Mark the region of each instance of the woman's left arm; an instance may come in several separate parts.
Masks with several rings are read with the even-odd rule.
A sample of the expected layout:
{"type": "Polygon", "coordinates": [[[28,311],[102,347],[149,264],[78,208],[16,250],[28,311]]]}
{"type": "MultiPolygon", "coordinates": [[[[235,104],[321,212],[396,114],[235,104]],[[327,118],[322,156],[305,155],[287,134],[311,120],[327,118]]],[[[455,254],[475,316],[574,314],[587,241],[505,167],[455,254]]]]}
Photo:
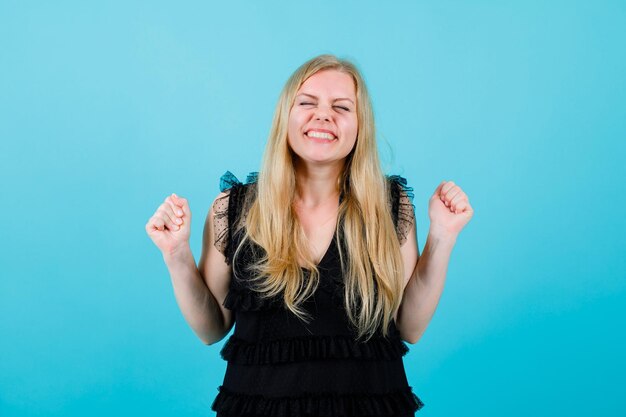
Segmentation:
{"type": "Polygon", "coordinates": [[[415,223],[410,231],[405,243],[401,248],[407,274],[405,288],[396,323],[402,339],[413,344],[420,339],[432,317],[440,300],[444,285],[450,256],[458,235],[462,229],[469,221],[473,215],[473,210],[466,195],[457,184],[451,181],[442,181],[436,189],[429,202],[429,208],[430,228],[423,252],[420,257],[417,244],[415,223]]]}

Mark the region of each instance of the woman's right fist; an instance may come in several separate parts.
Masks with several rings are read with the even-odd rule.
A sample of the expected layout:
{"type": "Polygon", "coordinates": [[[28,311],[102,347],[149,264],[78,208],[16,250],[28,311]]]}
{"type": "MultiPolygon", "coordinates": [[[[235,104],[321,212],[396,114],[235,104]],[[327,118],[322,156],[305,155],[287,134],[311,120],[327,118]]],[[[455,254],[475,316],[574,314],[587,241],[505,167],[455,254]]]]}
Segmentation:
{"type": "Polygon", "coordinates": [[[148,221],[145,227],[149,236],[163,254],[175,252],[182,247],[189,244],[191,217],[191,212],[187,200],[178,196],[174,193],[165,199],[164,203],[159,206],[153,215],[148,221]]]}

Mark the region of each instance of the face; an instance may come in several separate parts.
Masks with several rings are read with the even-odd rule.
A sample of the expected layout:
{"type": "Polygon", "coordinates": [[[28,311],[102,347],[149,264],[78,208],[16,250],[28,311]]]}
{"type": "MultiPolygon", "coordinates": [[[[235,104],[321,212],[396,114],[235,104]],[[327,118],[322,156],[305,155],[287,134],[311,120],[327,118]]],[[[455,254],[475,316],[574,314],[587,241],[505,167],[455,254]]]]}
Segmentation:
{"type": "Polygon", "coordinates": [[[358,121],[356,111],[356,99],[355,86],[351,75],[335,70],[325,70],[316,73],[307,79],[297,92],[294,103],[290,111],[288,125],[288,144],[300,160],[309,163],[317,164],[342,163],[355,145],[358,131],[358,121]]]}

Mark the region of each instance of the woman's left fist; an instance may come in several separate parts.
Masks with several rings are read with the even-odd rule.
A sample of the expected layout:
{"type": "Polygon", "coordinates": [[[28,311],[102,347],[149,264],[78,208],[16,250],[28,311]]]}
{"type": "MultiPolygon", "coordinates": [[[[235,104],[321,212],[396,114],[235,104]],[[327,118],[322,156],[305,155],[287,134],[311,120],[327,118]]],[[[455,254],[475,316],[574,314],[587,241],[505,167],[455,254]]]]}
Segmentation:
{"type": "Polygon", "coordinates": [[[443,237],[448,237],[456,239],[458,234],[469,221],[474,213],[469,201],[468,197],[462,189],[452,181],[442,181],[438,186],[435,191],[429,202],[429,213],[431,233],[437,234],[443,237]]]}

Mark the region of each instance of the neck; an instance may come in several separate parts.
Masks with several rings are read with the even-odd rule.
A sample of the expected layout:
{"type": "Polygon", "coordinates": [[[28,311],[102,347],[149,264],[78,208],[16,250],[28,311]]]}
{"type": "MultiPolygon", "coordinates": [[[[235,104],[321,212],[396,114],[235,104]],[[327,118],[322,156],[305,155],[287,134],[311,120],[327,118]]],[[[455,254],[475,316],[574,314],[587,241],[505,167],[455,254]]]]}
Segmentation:
{"type": "Polygon", "coordinates": [[[296,189],[296,194],[295,199],[298,205],[309,208],[314,208],[338,199],[340,191],[337,185],[339,176],[341,175],[343,167],[341,164],[313,166],[296,162],[295,165],[296,189]]]}

